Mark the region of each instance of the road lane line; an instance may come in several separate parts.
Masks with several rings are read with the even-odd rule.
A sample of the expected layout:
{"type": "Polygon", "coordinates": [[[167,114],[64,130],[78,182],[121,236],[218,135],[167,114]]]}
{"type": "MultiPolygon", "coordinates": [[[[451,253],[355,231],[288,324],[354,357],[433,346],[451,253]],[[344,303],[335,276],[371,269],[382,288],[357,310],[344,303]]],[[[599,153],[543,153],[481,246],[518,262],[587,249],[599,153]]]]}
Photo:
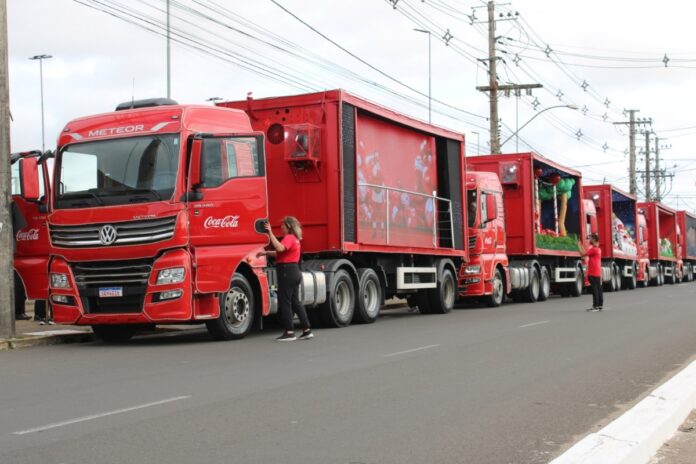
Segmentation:
{"type": "Polygon", "coordinates": [[[441,345],[439,344],[435,344],[433,345],[429,345],[398,352],[382,355],[385,357],[390,357],[405,354],[414,352],[428,349],[438,347],[441,345]]]}
{"type": "Polygon", "coordinates": [[[546,320],[545,321],[541,321],[533,323],[522,325],[517,328],[523,328],[530,327],[543,324],[550,322],[551,321],[546,320]]]}
{"type": "Polygon", "coordinates": [[[104,417],[132,411],[160,405],[172,402],[191,398],[191,394],[186,396],[180,396],[130,407],[82,417],[60,422],[50,424],[26,430],[14,432],[11,434],[18,435],[22,435],[45,431],[51,429],[74,424],[104,417]]]}

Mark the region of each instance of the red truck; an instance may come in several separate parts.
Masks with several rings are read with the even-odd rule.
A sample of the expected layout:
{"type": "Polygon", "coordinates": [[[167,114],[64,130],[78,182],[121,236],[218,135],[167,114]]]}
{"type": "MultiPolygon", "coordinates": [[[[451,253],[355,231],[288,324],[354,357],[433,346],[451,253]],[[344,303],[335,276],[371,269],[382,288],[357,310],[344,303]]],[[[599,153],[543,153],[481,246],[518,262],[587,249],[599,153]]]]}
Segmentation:
{"type": "Polygon", "coordinates": [[[498,306],[508,292],[515,301],[545,301],[553,290],[563,296],[580,296],[583,288],[583,272],[577,242],[585,242],[584,210],[581,194],[581,174],[534,153],[513,154],[467,157],[467,190],[470,262],[460,271],[460,297],[484,299],[489,306],[498,306]]]}
{"type": "Polygon", "coordinates": [[[15,294],[16,303],[24,303],[25,297],[44,304],[48,296],[48,263],[50,244],[47,223],[48,204],[50,191],[50,169],[52,165],[51,153],[44,154],[39,151],[12,153],[10,158],[11,168],[11,191],[14,214],[18,216],[19,222],[15,231],[14,270],[15,294]],[[24,176],[36,179],[31,188],[22,188],[24,176]]]}
{"type": "Polygon", "coordinates": [[[636,197],[609,184],[583,186],[583,197],[591,202],[585,209],[592,232],[597,232],[600,239],[600,246],[602,253],[602,267],[604,287],[608,291],[617,291],[622,288],[635,289],[639,282],[645,282],[649,263],[647,253],[639,253],[639,247],[636,240],[636,230],[641,226],[645,227],[645,219],[642,214],[638,214],[636,197]],[[596,229],[592,220],[593,215],[596,219],[596,229]]]}
{"type": "MultiPolygon", "coordinates": [[[[127,102],[112,112],[70,121],[60,135],[56,157],[55,184],[48,221],[51,235],[50,282],[49,294],[56,322],[91,326],[98,337],[110,340],[128,339],[140,328],[167,323],[205,323],[214,339],[242,338],[266,316],[277,311],[275,268],[257,253],[268,244],[264,222],[277,226],[284,215],[297,216],[304,228],[302,297],[314,320],[330,326],[374,321],[385,298],[398,295],[417,301],[422,312],[449,313],[456,299],[456,274],[467,258],[463,180],[465,176],[463,136],[404,116],[339,90],[306,95],[227,103],[220,107],[179,105],[170,100],[127,102]]],[[[24,179],[30,188],[37,180],[24,179]]]]}
{"type": "Polygon", "coordinates": [[[684,280],[690,282],[694,280],[696,272],[696,215],[686,211],[677,211],[677,218],[681,242],[681,256],[683,263],[683,276],[684,280]]]}
{"type": "Polygon", "coordinates": [[[647,282],[652,285],[659,286],[666,282],[674,284],[681,281],[683,273],[681,255],[681,232],[678,228],[676,211],[659,202],[640,202],[637,206],[640,213],[644,215],[646,223],[645,228],[639,227],[638,232],[638,241],[640,245],[646,246],[650,263],[647,282]]]}

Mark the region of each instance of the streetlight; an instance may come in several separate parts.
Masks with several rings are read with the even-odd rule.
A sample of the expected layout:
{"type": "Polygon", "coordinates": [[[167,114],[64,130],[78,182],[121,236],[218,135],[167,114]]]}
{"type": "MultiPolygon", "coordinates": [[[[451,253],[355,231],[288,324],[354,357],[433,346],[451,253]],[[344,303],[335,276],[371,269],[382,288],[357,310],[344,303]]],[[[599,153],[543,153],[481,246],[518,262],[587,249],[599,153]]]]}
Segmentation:
{"type": "Polygon", "coordinates": [[[526,122],[518,129],[500,144],[501,147],[511,139],[515,136],[525,127],[538,116],[546,111],[556,108],[568,108],[573,110],[577,110],[580,108],[576,105],[572,104],[566,105],[557,105],[545,108],[537,113],[530,119],[526,122]]]}
{"type": "Polygon", "coordinates": [[[43,85],[43,77],[42,64],[44,59],[48,59],[52,58],[52,55],[42,54],[29,57],[30,60],[39,60],[40,66],[40,73],[41,105],[41,116],[42,138],[42,152],[45,151],[45,138],[44,115],[44,108],[43,85]]]}
{"type": "Polygon", "coordinates": [[[414,29],[412,30],[419,32],[428,34],[429,53],[428,51],[429,70],[428,74],[429,84],[429,91],[428,95],[429,101],[429,123],[431,123],[431,103],[432,99],[431,84],[431,33],[429,30],[419,29],[414,29]]]}

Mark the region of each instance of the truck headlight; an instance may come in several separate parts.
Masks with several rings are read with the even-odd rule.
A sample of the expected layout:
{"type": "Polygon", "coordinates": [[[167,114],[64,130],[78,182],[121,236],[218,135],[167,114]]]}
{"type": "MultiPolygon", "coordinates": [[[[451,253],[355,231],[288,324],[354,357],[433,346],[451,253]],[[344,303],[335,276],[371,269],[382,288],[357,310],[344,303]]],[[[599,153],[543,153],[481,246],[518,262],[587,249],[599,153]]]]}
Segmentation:
{"type": "Polygon", "coordinates": [[[67,274],[57,273],[50,273],[51,283],[52,288],[58,288],[65,289],[70,288],[67,274]]]}
{"type": "Polygon", "coordinates": [[[159,271],[156,283],[158,285],[170,284],[181,283],[184,279],[185,273],[185,269],[182,267],[175,268],[171,268],[159,271]]]}
{"type": "Polygon", "coordinates": [[[473,265],[465,267],[464,273],[467,274],[479,274],[481,271],[481,266],[479,265],[473,265]]]}

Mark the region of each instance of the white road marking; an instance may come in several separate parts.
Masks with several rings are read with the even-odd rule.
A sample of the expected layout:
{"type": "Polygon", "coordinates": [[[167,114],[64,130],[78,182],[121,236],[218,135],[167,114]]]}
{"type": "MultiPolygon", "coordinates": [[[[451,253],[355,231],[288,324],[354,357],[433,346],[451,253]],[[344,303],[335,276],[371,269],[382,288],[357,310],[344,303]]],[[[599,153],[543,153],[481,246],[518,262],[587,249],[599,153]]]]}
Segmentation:
{"type": "Polygon", "coordinates": [[[547,320],[543,321],[541,321],[533,323],[522,325],[517,328],[524,328],[539,325],[544,324],[550,322],[547,320]]]}
{"type": "Polygon", "coordinates": [[[21,431],[13,432],[14,435],[22,435],[45,431],[51,429],[104,417],[132,411],[186,399],[191,398],[191,394],[186,396],[181,396],[148,403],[131,407],[111,411],[92,415],[85,416],[65,421],[50,424],[34,428],[21,431]]]}
{"type": "Polygon", "coordinates": [[[414,352],[428,349],[441,346],[438,344],[433,344],[435,345],[430,345],[411,349],[403,351],[388,354],[382,355],[385,357],[390,357],[405,354],[414,352]]]}

